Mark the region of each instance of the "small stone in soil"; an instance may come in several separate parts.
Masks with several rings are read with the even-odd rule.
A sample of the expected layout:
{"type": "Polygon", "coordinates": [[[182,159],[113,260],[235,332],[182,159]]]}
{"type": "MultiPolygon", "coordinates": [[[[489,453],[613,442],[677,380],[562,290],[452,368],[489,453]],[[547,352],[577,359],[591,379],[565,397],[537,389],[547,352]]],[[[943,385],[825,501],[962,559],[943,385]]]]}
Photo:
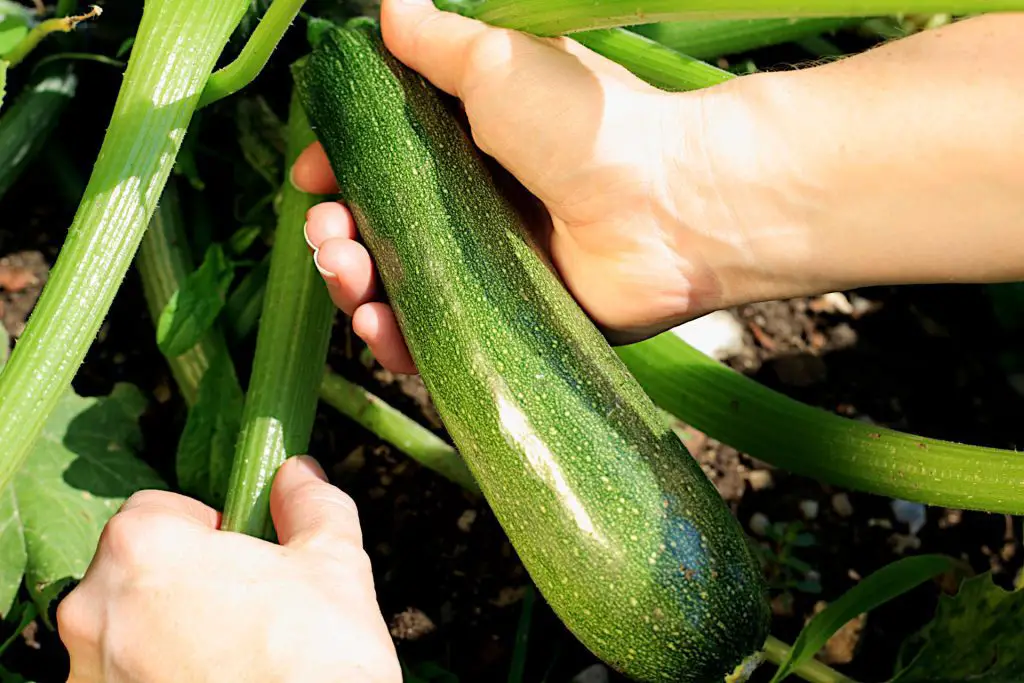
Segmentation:
{"type": "Polygon", "coordinates": [[[819,511],[819,504],[816,500],[804,500],[799,503],[799,508],[803,517],[808,520],[812,520],[817,518],[819,511]]]}
{"type": "Polygon", "coordinates": [[[607,668],[601,664],[595,664],[582,671],[573,678],[570,683],[608,683],[609,679],[609,673],[607,668]]]}
{"type": "Polygon", "coordinates": [[[759,536],[764,536],[770,524],[769,518],[763,513],[759,512],[755,512],[750,519],[748,525],[752,533],[759,536]]]}
{"type": "Polygon", "coordinates": [[[390,629],[391,635],[400,640],[415,641],[435,631],[436,627],[432,620],[421,610],[411,607],[393,618],[390,629]]]}
{"type": "Polygon", "coordinates": [[[853,515],[854,509],[848,495],[845,493],[841,492],[833,495],[831,499],[831,504],[834,511],[841,517],[847,518],[853,515]]]}
{"type": "Polygon", "coordinates": [[[473,509],[466,509],[461,515],[457,521],[457,526],[459,530],[465,533],[470,533],[473,524],[477,517],[477,511],[473,509]]]}
{"type": "Polygon", "coordinates": [[[742,354],[744,350],[744,328],[731,312],[724,310],[719,310],[674,328],[672,332],[681,339],[706,355],[721,361],[742,354]]]}
{"type": "Polygon", "coordinates": [[[772,476],[770,472],[766,470],[753,470],[746,473],[746,478],[751,487],[754,491],[760,491],[768,488],[772,486],[773,482],[772,476]]]}

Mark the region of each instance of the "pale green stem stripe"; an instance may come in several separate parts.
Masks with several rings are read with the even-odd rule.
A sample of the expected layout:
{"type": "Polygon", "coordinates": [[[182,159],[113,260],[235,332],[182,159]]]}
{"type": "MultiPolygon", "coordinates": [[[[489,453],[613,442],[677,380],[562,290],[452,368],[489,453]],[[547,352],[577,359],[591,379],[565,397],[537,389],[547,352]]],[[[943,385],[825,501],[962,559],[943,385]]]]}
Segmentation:
{"type": "Polygon", "coordinates": [[[62,394],[67,390],[95,336],[132,261],[168,177],[202,91],[227,40],[245,10],[245,0],[148,0],[113,115],[86,191],[50,279],[18,345],[0,379],[0,444],[4,444],[0,467],[0,490],[9,482],[31,450],[45,422],[62,394]]]}

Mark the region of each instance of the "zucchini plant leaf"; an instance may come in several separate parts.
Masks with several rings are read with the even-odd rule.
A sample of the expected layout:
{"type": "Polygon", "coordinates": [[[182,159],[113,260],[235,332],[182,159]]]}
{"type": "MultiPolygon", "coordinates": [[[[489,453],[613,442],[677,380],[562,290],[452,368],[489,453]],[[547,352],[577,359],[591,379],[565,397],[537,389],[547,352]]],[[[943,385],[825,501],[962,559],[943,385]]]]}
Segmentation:
{"type": "Polygon", "coordinates": [[[6,55],[14,49],[29,32],[29,27],[28,22],[23,16],[15,15],[3,15],[0,8],[0,55],[6,55]]]}
{"type": "Polygon", "coordinates": [[[893,683],[951,683],[955,681],[971,681],[977,683],[1014,683],[1024,680],[1024,590],[1006,591],[994,583],[990,573],[963,580],[957,595],[941,597],[933,620],[918,632],[907,639],[901,647],[893,683]]]}
{"type": "Polygon", "coordinates": [[[128,496],[141,489],[166,488],[157,473],[135,455],[142,437],[137,423],[147,403],[137,387],[119,383],[108,397],[83,398],[70,391],[64,395],[51,415],[31,455],[7,488],[0,492],[0,613],[8,613],[23,579],[42,616],[67,582],[81,578],[90,562],[103,527],[128,496]]]}
{"type": "Polygon", "coordinates": [[[9,615],[5,615],[4,621],[13,628],[9,637],[0,643],[0,657],[13,644],[15,640],[28,625],[35,619],[38,614],[35,604],[30,602],[17,602],[9,615]]]}
{"type": "Polygon", "coordinates": [[[173,295],[161,315],[158,323],[157,340],[160,350],[168,357],[177,357],[194,347],[215,322],[225,304],[228,290],[234,278],[235,269],[218,243],[208,248],[202,265],[187,277],[180,289],[173,295]]]}
{"type": "Polygon", "coordinates": [[[8,670],[2,666],[0,666],[0,683],[36,683],[14,672],[8,670]]]}
{"type": "Polygon", "coordinates": [[[224,503],[244,406],[244,395],[229,355],[225,350],[211,359],[209,367],[200,383],[196,403],[190,410],[177,452],[176,469],[179,485],[184,491],[217,509],[221,509],[224,503]]]}
{"type": "Polygon", "coordinates": [[[0,108],[2,108],[6,92],[6,76],[8,65],[6,61],[0,59],[0,108]]]}
{"type": "Polygon", "coordinates": [[[868,612],[910,590],[953,567],[952,559],[942,555],[921,555],[907,557],[885,566],[868,576],[810,620],[798,636],[788,656],[780,665],[771,683],[778,683],[794,672],[797,667],[811,659],[841,627],[862,613],[868,612]]]}

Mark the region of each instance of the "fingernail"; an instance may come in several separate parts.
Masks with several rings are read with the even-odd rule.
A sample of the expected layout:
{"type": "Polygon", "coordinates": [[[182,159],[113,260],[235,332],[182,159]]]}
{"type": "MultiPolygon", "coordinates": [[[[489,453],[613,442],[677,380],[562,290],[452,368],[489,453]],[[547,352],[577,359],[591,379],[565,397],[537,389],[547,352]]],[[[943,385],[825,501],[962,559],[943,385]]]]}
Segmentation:
{"type": "Polygon", "coordinates": [[[292,187],[301,191],[303,190],[296,184],[294,176],[296,165],[293,164],[290,168],[288,174],[288,180],[292,187]]]}
{"type": "Polygon", "coordinates": [[[314,249],[313,260],[317,269],[325,280],[332,284],[338,280],[338,275],[324,268],[320,265],[319,258],[320,253],[319,249],[314,249]]]}
{"type": "Polygon", "coordinates": [[[308,234],[308,222],[305,222],[303,229],[303,234],[307,245],[312,252],[316,253],[317,248],[311,241],[308,234]]]}
{"type": "Polygon", "coordinates": [[[296,467],[303,469],[306,472],[325,482],[328,481],[326,473],[320,465],[317,460],[307,455],[296,456],[296,467]]]}

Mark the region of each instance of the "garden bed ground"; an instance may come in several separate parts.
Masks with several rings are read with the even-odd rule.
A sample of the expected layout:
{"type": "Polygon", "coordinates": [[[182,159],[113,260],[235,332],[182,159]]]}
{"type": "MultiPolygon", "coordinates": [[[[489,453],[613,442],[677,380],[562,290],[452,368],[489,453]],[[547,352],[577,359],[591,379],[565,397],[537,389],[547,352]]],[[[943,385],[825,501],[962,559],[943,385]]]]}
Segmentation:
{"type": "MultiPolygon", "coordinates": [[[[883,289],[859,292],[858,311],[848,314],[841,299],[774,302],[744,307],[734,313],[745,327],[745,349],[729,364],[782,392],[826,409],[929,436],[1009,448],[1024,441],[1024,399],[1013,390],[999,352],[1021,341],[995,324],[987,296],[981,287],[883,289]]],[[[311,450],[359,504],[383,609],[409,665],[433,662],[457,674],[460,681],[496,681],[505,677],[527,578],[489,509],[326,408],[322,406],[311,450]]],[[[842,491],[774,470],[689,429],[687,443],[746,526],[759,513],[773,522],[802,522],[814,536],[817,544],[794,552],[820,576],[821,594],[793,590],[775,601],[777,636],[792,639],[817,602],[838,596],[860,577],[894,559],[902,548],[947,553],[963,558],[977,571],[994,570],[1000,583],[1008,586],[1021,565],[1019,535],[1003,516],[929,508],[923,528],[912,538],[906,524],[897,521],[888,499],[842,491]]],[[[146,457],[169,478],[175,440],[185,414],[171,378],[153,342],[152,325],[133,274],[75,384],[79,392],[99,395],[121,380],[138,384],[153,399],[145,419],[146,457]]],[[[0,309],[6,330],[16,336],[60,241],[59,227],[67,222],[34,188],[25,189],[40,200],[18,216],[31,230],[0,229],[0,309]]],[[[885,680],[902,638],[929,620],[939,589],[929,585],[872,615],[868,623],[846,629],[831,645],[829,655],[846,673],[866,681],[885,680]]],[[[530,635],[528,681],[564,682],[594,662],[539,601],[530,635]]],[[[343,316],[336,325],[331,360],[337,370],[371,388],[429,426],[434,421],[420,383],[414,378],[395,377],[362,364],[343,316]]],[[[38,649],[23,645],[14,653],[42,683],[64,681],[64,658],[57,639],[42,628],[35,633],[38,649]]]]}

